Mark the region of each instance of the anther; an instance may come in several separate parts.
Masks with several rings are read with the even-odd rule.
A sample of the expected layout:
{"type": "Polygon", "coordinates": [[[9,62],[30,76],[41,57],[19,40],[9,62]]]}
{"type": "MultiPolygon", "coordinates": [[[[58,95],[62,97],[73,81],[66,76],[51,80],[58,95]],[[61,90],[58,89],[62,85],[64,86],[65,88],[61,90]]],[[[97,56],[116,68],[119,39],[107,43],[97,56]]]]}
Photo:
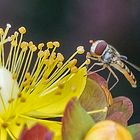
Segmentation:
{"type": "Polygon", "coordinates": [[[63,63],[61,62],[60,61],[57,65],[58,68],[62,67],[63,63]]]}
{"type": "Polygon", "coordinates": [[[25,97],[21,97],[20,100],[23,104],[26,100],[26,98],[25,97]]]}
{"type": "Polygon", "coordinates": [[[56,57],[56,52],[52,52],[51,56],[54,60],[56,57]]]}
{"type": "Polygon", "coordinates": [[[23,41],[21,44],[21,48],[27,47],[28,46],[28,42],[23,41]]]}
{"type": "Polygon", "coordinates": [[[71,88],[72,92],[76,92],[77,89],[75,85],[74,84],[71,88]]]}
{"type": "Polygon", "coordinates": [[[17,42],[16,41],[12,41],[11,44],[11,46],[16,47],[17,46],[17,42]]]}
{"type": "Polygon", "coordinates": [[[30,46],[29,47],[32,52],[34,52],[38,49],[37,48],[35,45],[32,45],[30,46]]]}
{"type": "Polygon", "coordinates": [[[38,53],[38,57],[41,58],[44,56],[44,52],[43,51],[39,51],[38,53]]]}
{"type": "Polygon", "coordinates": [[[8,35],[7,41],[10,42],[11,41],[11,37],[9,36],[8,35]]]}
{"type": "Polygon", "coordinates": [[[44,48],[44,43],[40,43],[38,46],[38,49],[41,50],[42,50],[43,46],[44,48]]]}
{"type": "Polygon", "coordinates": [[[48,65],[49,61],[50,60],[46,59],[42,61],[44,62],[43,63],[46,65],[48,65]]]}
{"type": "Polygon", "coordinates": [[[108,108],[106,107],[104,107],[103,112],[107,112],[108,108]]]}
{"type": "Polygon", "coordinates": [[[68,68],[70,68],[76,65],[77,63],[77,59],[75,59],[71,60],[68,64],[68,68]]]}
{"type": "Polygon", "coordinates": [[[14,34],[15,36],[16,38],[19,34],[16,30],[14,34]]]}
{"type": "Polygon", "coordinates": [[[89,60],[91,59],[87,59],[85,62],[86,65],[89,65],[91,61],[89,60]]]}
{"type": "Polygon", "coordinates": [[[28,79],[31,77],[30,73],[28,71],[25,75],[25,78],[28,79]]]}
{"type": "Polygon", "coordinates": [[[60,43],[58,41],[54,41],[53,44],[55,47],[60,47],[60,43]]]}
{"type": "Polygon", "coordinates": [[[21,34],[25,34],[26,32],[26,28],[25,27],[21,27],[18,29],[21,34]]]}
{"type": "Polygon", "coordinates": [[[91,54],[88,52],[87,51],[86,57],[87,59],[91,57],[91,54]]]}
{"type": "Polygon", "coordinates": [[[8,102],[9,104],[13,102],[15,100],[12,98],[8,100],[8,102]]]}
{"type": "Polygon", "coordinates": [[[72,68],[70,69],[72,73],[76,73],[78,70],[79,69],[75,66],[72,66],[74,67],[70,67],[72,68]]]}
{"type": "Polygon", "coordinates": [[[22,94],[20,92],[17,97],[20,98],[22,97],[22,94]]]}
{"type": "Polygon", "coordinates": [[[53,44],[53,42],[49,41],[51,42],[47,42],[47,48],[51,48],[50,49],[54,47],[53,44]]]}
{"type": "Polygon", "coordinates": [[[6,26],[9,28],[11,28],[11,24],[8,23],[6,26]]]}
{"type": "Polygon", "coordinates": [[[56,91],[55,95],[61,95],[62,93],[62,92],[58,90],[59,91],[56,91]]]}
{"type": "Polygon", "coordinates": [[[14,80],[18,79],[17,78],[17,74],[15,73],[13,73],[12,78],[14,80]]]}
{"type": "Polygon", "coordinates": [[[64,88],[64,84],[65,83],[61,82],[59,83],[58,84],[58,88],[63,89],[64,88]]]}
{"type": "Polygon", "coordinates": [[[78,46],[77,49],[77,53],[79,54],[83,54],[85,51],[83,46],[78,46]]]}
{"type": "Polygon", "coordinates": [[[22,125],[18,122],[16,122],[16,125],[18,126],[22,125]]]}
{"type": "Polygon", "coordinates": [[[61,62],[65,61],[64,60],[64,57],[61,53],[57,53],[57,59],[61,62]]]}
{"type": "Polygon", "coordinates": [[[29,43],[29,47],[30,46],[34,45],[32,41],[30,41],[29,43]]]}
{"type": "Polygon", "coordinates": [[[34,45],[33,44],[32,50],[34,53],[37,49],[38,48],[34,45]]]}
{"type": "Polygon", "coordinates": [[[13,41],[15,39],[15,35],[11,35],[11,40],[13,41]]]}
{"type": "Polygon", "coordinates": [[[44,53],[44,58],[48,58],[49,55],[50,57],[50,51],[49,50],[45,50],[44,53]]]}
{"type": "Polygon", "coordinates": [[[7,122],[3,122],[2,125],[3,128],[7,128],[8,127],[8,123],[7,122]]]}

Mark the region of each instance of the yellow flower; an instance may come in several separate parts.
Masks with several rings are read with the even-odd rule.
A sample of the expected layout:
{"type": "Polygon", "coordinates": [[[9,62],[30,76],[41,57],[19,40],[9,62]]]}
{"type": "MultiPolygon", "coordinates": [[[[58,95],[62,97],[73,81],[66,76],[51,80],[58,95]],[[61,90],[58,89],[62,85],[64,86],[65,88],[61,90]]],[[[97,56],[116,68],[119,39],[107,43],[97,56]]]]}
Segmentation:
{"type": "Polygon", "coordinates": [[[132,137],[128,130],[126,128],[119,124],[110,120],[104,120],[106,121],[102,121],[94,125],[89,131],[86,136],[84,140],[132,140],[132,137]]]}
{"type": "Polygon", "coordinates": [[[86,81],[86,68],[84,67],[87,62],[86,60],[80,67],[76,67],[77,59],[74,59],[75,55],[84,53],[84,48],[81,46],[77,47],[77,51],[64,63],[64,57],[61,53],[57,53],[56,50],[60,45],[58,41],[52,42],[48,42],[47,44],[41,43],[36,47],[32,41],[28,42],[23,41],[23,36],[26,32],[26,29],[23,27],[19,28],[14,34],[9,37],[7,37],[8,32],[12,25],[8,24],[5,30],[0,28],[0,88],[0,140],[6,140],[9,135],[13,139],[18,139],[20,132],[26,124],[29,128],[36,122],[42,123],[55,132],[56,139],[59,137],[61,125],[59,122],[44,120],[41,118],[52,118],[62,116],[65,106],[69,100],[74,96],[79,97],[84,89],[86,81]],[[38,55],[35,60],[35,56],[38,55]],[[9,48],[9,52],[7,52],[9,48]]]}

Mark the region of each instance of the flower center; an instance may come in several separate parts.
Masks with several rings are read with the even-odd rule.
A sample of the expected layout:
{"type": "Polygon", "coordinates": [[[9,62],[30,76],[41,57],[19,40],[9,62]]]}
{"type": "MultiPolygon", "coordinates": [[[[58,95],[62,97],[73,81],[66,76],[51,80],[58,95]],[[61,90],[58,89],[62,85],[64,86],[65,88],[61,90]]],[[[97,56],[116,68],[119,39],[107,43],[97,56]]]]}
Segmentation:
{"type": "Polygon", "coordinates": [[[4,108],[5,110],[7,106],[9,102],[10,102],[16,98],[19,91],[19,87],[17,81],[14,79],[13,78],[12,73],[7,70],[6,68],[2,67],[0,67],[0,96],[1,100],[0,105],[0,110],[1,112],[4,108]]]}

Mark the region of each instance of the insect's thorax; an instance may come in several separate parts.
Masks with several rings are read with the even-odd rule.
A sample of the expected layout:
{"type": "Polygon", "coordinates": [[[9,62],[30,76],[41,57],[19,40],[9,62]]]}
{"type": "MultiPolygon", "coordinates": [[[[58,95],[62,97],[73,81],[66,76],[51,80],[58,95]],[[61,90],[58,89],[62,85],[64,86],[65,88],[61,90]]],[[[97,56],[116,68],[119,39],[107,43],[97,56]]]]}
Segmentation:
{"type": "Polygon", "coordinates": [[[110,64],[113,63],[119,59],[119,58],[116,51],[115,51],[111,48],[109,47],[102,55],[100,59],[101,62],[106,64],[110,64]]]}

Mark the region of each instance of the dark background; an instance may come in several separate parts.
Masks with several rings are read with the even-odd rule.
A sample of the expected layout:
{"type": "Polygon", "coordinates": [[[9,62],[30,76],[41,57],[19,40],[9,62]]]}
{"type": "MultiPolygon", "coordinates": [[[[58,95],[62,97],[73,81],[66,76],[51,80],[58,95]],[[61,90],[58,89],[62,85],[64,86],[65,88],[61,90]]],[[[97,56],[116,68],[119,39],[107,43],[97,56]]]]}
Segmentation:
{"type": "MultiPolygon", "coordinates": [[[[140,0],[76,0],[15,0],[0,0],[0,26],[5,27],[6,23],[10,23],[13,31],[22,25],[26,27],[28,31],[28,36],[27,34],[25,38],[28,40],[32,40],[36,43],[42,42],[46,42],[52,40],[58,40],[62,45],[61,50],[66,56],[70,56],[75,50],[78,45],[85,45],[87,52],[90,48],[90,44],[87,42],[91,39],[97,40],[98,39],[103,39],[111,44],[122,54],[126,55],[130,59],[128,60],[132,62],[139,66],[140,66],[140,0]]],[[[118,71],[116,73],[120,79],[119,83],[112,91],[113,95],[117,96],[121,95],[129,97],[134,103],[134,114],[130,121],[132,123],[140,122],[140,73],[132,68],[138,82],[138,87],[135,89],[131,87],[126,79],[118,71]]]]}

